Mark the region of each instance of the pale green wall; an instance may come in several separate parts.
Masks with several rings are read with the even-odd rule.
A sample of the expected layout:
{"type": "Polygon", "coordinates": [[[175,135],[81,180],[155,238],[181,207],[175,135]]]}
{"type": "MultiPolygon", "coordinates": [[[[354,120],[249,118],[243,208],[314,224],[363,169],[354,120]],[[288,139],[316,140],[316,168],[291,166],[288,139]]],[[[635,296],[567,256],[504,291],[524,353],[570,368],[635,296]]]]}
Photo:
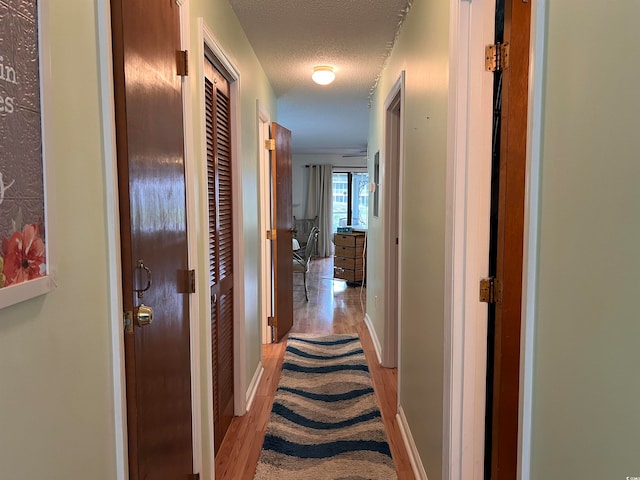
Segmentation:
{"type": "Polygon", "coordinates": [[[543,126],[538,288],[533,389],[533,424],[532,479],[623,479],[629,476],[640,476],[640,348],[640,319],[638,307],[640,287],[640,144],[637,130],[640,107],[638,46],[640,42],[640,3],[635,1],[605,2],[585,2],[566,0],[548,2],[547,56],[544,79],[543,126]]]}
{"type": "Polygon", "coordinates": [[[107,273],[108,269],[104,164],[101,135],[96,8],[94,2],[83,0],[52,2],[50,13],[50,38],[53,98],[50,137],[53,142],[54,166],[53,185],[56,196],[53,206],[57,252],[58,288],[49,294],[0,310],[0,477],[62,480],[91,478],[96,479],[115,479],[115,464],[107,273]]]}
{"type": "MultiPolygon", "coordinates": [[[[252,380],[261,359],[261,327],[259,315],[260,301],[259,199],[258,126],[256,100],[260,100],[262,106],[270,114],[272,122],[276,120],[276,100],[271,87],[233,11],[226,0],[190,0],[191,66],[193,70],[191,82],[193,96],[193,135],[195,150],[195,169],[202,173],[205,159],[200,156],[202,137],[199,130],[203,116],[202,107],[199,103],[202,73],[199,68],[200,60],[195,57],[200,48],[198,44],[198,18],[202,18],[220,46],[239,72],[240,98],[239,108],[241,148],[237,159],[241,162],[242,180],[242,205],[236,206],[235,211],[242,213],[244,240],[244,272],[235,273],[244,274],[245,288],[245,331],[246,353],[245,373],[247,382],[252,380]]],[[[208,245],[205,235],[200,235],[198,239],[198,262],[204,268],[208,267],[208,245]]],[[[210,449],[205,430],[211,421],[209,414],[210,406],[206,402],[203,390],[203,440],[205,451],[210,449]]],[[[200,297],[200,307],[202,332],[209,321],[204,314],[209,298],[206,293],[200,297]]],[[[212,470],[211,458],[204,456],[202,477],[206,479],[212,470]]],[[[197,199],[198,208],[207,209],[206,192],[201,190],[197,199]]],[[[209,292],[208,275],[201,275],[200,292],[209,292]]],[[[206,361],[206,338],[201,338],[202,362],[206,361]]],[[[201,382],[207,382],[206,373],[203,368],[201,382]]],[[[247,392],[236,392],[243,396],[247,392]]],[[[200,226],[204,232],[207,226],[200,226]]]]}
{"type": "MultiPolygon", "coordinates": [[[[241,147],[239,159],[242,172],[242,205],[237,206],[243,217],[245,277],[245,314],[247,353],[246,373],[250,381],[261,357],[261,333],[259,315],[259,278],[260,268],[259,245],[259,201],[258,126],[256,100],[259,99],[264,108],[270,113],[272,121],[276,121],[276,100],[268,80],[234,14],[226,0],[192,0],[190,4],[191,12],[191,52],[198,52],[198,18],[202,18],[240,74],[240,129],[241,147]]],[[[198,172],[202,171],[202,164],[207,160],[200,157],[201,135],[197,128],[200,124],[203,113],[198,94],[201,83],[198,79],[203,75],[196,69],[191,80],[193,96],[194,128],[193,135],[196,158],[196,168],[198,172]]],[[[199,247],[200,265],[208,265],[208,253],[206,243],[206,238],[202,235],[199,247]]],[[[206,208],[206,192],[200,192],[199,203],[200,208],[206,208]]],[[[199,65],[199,60],[192,57],[191,66],[195,67],[199,65]]],[[[208,291],[208,277],[202,291],[208,291]]],[[[201,300],[208,302],[205,294],[201,300]]]]}
{"type": "MultiPolygon", "coordinates": [[[[369,169],[373,172],[373,157],[376,150],[381,150],[381,166],[384,162],[383,135],[384,101],[402,70],[406,71],[404,126],[404,172],[402,179],[403,224],[401,228],[401,249],[402,261],[400,386],[401,406],[405,413],[422,462],[430,479],[442,478],[444,327],[445,187],[447,127],[449,14],[448,1],[422,0],[414,3],[376,90],[371,111],[369,147],[370,157],[369,169]]],[[[367,312],[381,341],[385,341],[383,333],[384,292],[391,287],[385,284],[382,269],[382,219],[370,218],[370,228],[368,257],[367,312]]]]}

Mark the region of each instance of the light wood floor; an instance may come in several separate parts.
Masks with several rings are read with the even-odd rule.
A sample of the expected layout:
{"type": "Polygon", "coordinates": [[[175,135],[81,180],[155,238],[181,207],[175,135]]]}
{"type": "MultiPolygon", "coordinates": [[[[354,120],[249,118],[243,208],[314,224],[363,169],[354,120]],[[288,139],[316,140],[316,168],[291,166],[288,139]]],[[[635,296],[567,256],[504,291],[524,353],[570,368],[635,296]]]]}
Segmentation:
{"type": "MultiPolygon", "coordinates": [[[[372,377],[399,480],[410,480],[414,478],[396,418],[397,386],[397,369],[384,369],[379,365],[369,333],[364,321],[364,310],[366,290],[359,287],[347,287],[345,283],[332,278],[333,268],[332,259],[314,259],[308,276],[309,302],[305,301],[301,276],[294,276],[294,324],[290,333],[358,333],[361,339],[372,377]]],[[[263,360],[264,374],[255,399],[249,412],[243,416],[234,418],[216,457],[215,470],[217,480],[252,480],[258,460],[273,400],[279,379],[286,345],[283,340],[280,344],[263,345],[263,360]]]]}

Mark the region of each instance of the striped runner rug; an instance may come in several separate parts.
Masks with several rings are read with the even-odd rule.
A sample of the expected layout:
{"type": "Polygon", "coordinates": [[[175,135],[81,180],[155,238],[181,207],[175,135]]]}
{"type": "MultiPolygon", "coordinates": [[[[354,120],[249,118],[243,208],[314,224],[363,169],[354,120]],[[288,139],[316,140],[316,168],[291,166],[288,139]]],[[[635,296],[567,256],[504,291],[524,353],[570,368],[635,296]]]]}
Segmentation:
{"type": "Polygon", "coordinates": [[[357,335],[307,335],[298,334],[289,337],[281,374],[254,480],[312,479],[317,480],[385,480],[397,478],[362,346],[357,335]]]}

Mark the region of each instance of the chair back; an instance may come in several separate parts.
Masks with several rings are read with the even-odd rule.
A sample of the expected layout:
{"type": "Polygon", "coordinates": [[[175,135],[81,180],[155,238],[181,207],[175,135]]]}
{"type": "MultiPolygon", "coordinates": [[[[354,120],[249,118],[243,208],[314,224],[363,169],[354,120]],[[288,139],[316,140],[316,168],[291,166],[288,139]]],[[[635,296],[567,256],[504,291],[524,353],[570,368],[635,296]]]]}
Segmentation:
{"type": "Polygon", "coordinates": [[[317,229],[318,221],[318,216],[311,218],[305,218],[299,219],[293,216],[294,229],[294,233],[295,237],[301,245],[304,245],[306,240],[315,226],[317,229]]]}
{"type": "Polygon", "coordinates": [[[319,235],[319,228],[314,226],[311,230],[309,234],[305,248],[305,252],[304,259],[308,267],[310,260],[316,249],[317,240],[319,235]]]}

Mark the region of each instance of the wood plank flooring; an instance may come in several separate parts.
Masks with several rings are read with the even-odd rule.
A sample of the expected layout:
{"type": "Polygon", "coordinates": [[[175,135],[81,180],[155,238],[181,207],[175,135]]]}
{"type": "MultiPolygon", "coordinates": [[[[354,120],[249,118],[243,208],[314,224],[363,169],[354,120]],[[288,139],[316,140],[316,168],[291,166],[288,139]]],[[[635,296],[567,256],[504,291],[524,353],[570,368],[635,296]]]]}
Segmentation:
{"type": "MultiPolygon", "coordinates": [[[[364,321],[364,307],[366,303],[366,288],[347,286],[344,282],[332,279],[333,261],[329,259],[314,259],[307,279],[309,287],[309,302],[305,301],[302,277],[297,274],[294,278],[294,324],[290,333],[358,333],[365,352],[399,480],[410,480],[414,478],[409,460],[396,418],[397,408],[397,370],[383,368],[379,365],[369,333],[364,321]]],[[[216,457],[215,466],[215,480],[252,480],[259,456],[273,400],[280,376],[286,343],[282,342],[263,346],[263,360],[264,374],[255,399],[248,413],[241,417],[234,418],[216,457]]]]}

